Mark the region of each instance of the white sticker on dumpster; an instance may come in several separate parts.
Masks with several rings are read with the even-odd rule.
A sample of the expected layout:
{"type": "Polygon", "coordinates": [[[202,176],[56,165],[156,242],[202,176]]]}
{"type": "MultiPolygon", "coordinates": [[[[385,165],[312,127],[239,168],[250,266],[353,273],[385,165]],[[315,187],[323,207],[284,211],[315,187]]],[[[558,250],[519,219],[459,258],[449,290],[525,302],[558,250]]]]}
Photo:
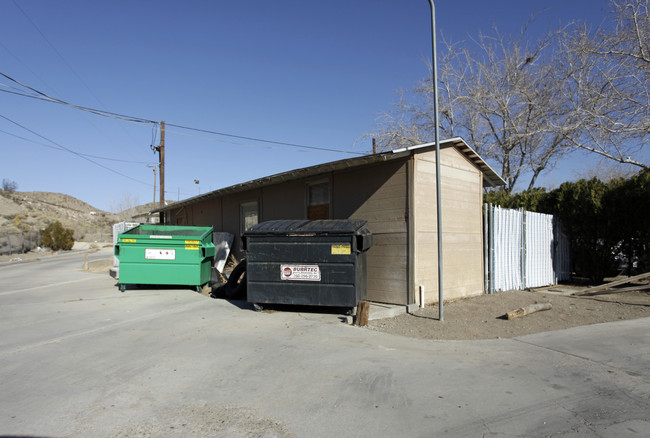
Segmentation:
{"type": "Polygon", "coordinates": [[[284,264],[280,266],[281,274],[281,280],[313,281],[321,281],[321,273],[318,265],[288,265],[284,264]]]}
{"type": "Polygon", "coordinates": [[[156,260],[175,260],[175,249],[145,249],[145,259],[156,260]]]}

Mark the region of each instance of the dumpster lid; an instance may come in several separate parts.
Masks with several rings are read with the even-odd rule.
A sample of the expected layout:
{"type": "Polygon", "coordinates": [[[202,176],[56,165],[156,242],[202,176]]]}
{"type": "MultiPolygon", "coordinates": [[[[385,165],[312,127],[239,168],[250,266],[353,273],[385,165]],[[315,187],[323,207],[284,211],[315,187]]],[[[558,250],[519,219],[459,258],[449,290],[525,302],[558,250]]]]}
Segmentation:
{"type": "Polygon", "coordinates": [[[184,237],[200,238],[207,233],[212,231],[212,227],[181,226],[148,224],[142,224],[121,234],[149,236],[171,237],[175,237],[186,238],[184,237]]]}
{"type": "Polygon", "coordinates": [[[266,235],[270,234],[274,235],[301,234],[364,234],[368,233],[366,220],[350,219],[344,219],[340,220],[316,220],[312,221],[304,220],[279,220],[263,222],[249,228],[244,234],[244,236],[255,235],[266,235]]]}

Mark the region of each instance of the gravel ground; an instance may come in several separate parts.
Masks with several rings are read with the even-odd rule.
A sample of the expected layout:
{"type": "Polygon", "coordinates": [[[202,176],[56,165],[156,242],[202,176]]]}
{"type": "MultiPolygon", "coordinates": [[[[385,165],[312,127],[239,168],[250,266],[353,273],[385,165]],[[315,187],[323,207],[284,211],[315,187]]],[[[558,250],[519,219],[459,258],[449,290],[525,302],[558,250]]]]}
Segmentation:
{"type": "Polygon", "coordinates": [[[425,339],[458,340],[510,338],[535,333],[565,329],[571,327],[646,317],[650,317],[650,291],[633,291],[588,297],[575,297],[564,295],[572,287],[562,286],[559,293],[548,290],[536,292],[522,291],[511,291],[479,296],[445,303],[443,310],[443,321],[439,321],[438,316],[439,311],[437,306],[426,307],[412,313],[390,318],[370,321],[368,329],[405,336],[425,339]],[[551,310],[537,312],[517,319],[508,320],[503,317],[506,313],[534,303],[551,303],[551,310]]]}

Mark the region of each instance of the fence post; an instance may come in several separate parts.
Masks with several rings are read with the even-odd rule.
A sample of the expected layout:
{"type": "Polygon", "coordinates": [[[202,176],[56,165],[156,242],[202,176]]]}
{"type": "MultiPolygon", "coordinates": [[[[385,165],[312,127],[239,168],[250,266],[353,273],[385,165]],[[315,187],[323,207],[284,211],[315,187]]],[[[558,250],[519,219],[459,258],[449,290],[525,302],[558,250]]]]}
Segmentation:
{"type": "Polygon", "coordinates": [[[489,295],[489,253],[488,230],[488,214],[489,204],[484,204],[483,218],[484,224],[483,236],[484,240],[484,293],[489,295]]]}
{"type": "Polygon", "coordinates": [[[490,254],[490,275],[489,273],[490,292],[491,294],[495,292],[495,251],[494,230],[495,226],[494,222],[495,208],[491,203],[488,216],[489,230],[489,236],[490,248],[489,246],[490,254]]]}
{"type": "Polygon", "coordinates": [[[10,238],[10,235],[8,231],[7,233],[7,237],[9,252],[10,256],[12,253],[13,255],[11,242],[10,238]]]}
{"type": "Polygon", "coordinates": [[[522,208],[520,209],[521,217],[521,252],[520,263],[521,279],[520,288],[521,290],[525,289],[527,285],[526,270],[526,251],[527,247],[526,236],[527,236],[526,229],[526,211],[522,208]]]}

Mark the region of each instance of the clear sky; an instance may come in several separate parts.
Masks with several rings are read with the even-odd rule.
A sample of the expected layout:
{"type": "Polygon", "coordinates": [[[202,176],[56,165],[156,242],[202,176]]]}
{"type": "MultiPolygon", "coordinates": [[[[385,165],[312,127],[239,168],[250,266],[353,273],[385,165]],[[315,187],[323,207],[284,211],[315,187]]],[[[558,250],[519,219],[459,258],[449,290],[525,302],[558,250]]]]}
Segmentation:
{"type": "MultiPolygon", "coordinates": [[[[169,126],[166,132],[166,198],[176,200],[283,171],[367,153],[371,148],[370,140],[360,138],[373,129],[378,113],[390,109],[398,88],[409,88],[428,74],[425,61],[431,58],[430,19],[428,0],[371,0],[179,1],[0,0],[0,72],[40,91],[70,103],[141,118],[241,136],[346,151],[340,152],[319,151],[197,132],[169,126]]],[[[18,182],[19,191],[48,191],[69,194],[107,211],[128,193],[143,203],[153,201],[153,165],[158,161],[150,146],[160,141],[151,124],[134,123],[98,116],[69,107],[0,92],[0,177],[18,182]],[[84,159],[59,147],[88,155],[84,159]]],[[[468,39],[496,24],[505,33],[517,32],[532,13],[539,12],[529,34],[534,37],[554,25],[580,19],[599,25],[608,4],[606,0],[437,0],[437,30],[457,41],[468,39]]],[[[555,186],[596,163],[579,155],[540,180],[541,184],[555,186]]],[[[16,84],[1,77],[0,90],[15,91],[16,84]]]]}

